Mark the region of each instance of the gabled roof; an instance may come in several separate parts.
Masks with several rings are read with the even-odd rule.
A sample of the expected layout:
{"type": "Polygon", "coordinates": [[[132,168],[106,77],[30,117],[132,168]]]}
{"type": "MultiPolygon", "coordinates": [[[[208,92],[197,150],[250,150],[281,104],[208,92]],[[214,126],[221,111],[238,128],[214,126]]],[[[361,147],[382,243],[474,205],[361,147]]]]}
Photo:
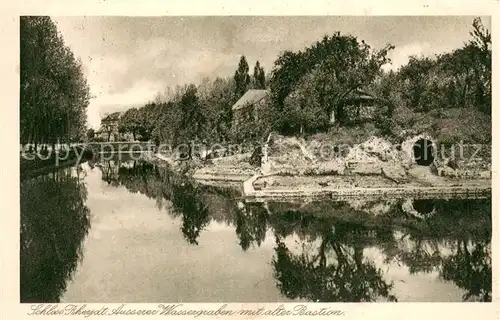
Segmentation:
{"type": "Polygon", "coordinates": [[[238,110],[247,106],[258,102],[264,98],[269,94],[269,90],[255,89],[250,89],[232,106],[232,110],[238,110]]]}
{"type": "Polygon", "coordinates": [[[101,120],[101,122],[116,121],[118,121],[121,116],[124,113],[122,112],[114,112],[112,113],[107,113],[101,120]]]}

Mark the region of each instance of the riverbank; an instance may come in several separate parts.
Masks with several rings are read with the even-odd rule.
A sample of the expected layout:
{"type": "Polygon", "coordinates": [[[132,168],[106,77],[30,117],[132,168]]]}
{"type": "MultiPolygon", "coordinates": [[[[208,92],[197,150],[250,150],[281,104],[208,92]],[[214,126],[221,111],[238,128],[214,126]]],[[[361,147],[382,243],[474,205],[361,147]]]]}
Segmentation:
{"type": "MultiPolygon", "coordinates": [[[[444,150],[429,135],[421,134],[404,138],[400,144],[396,145],[379,137],[370,137],[359,144],[336,146],[334,139],[323,136],[307,140],[294,137],[273,136],[268,139],[267,143],[253,154],[247,153],[197,163],[186,172],[200,183],[218,186],[234,186],[242,189],[246,197],[256,199],[287,199],[307,197],[346,198],[358,196],[382,197],[387,194],[393,196],[410,194],[420,197],[446,196],[461,197],[481,197],[491,194],[491,146],[482,146],[479,151],[469,150],[457,155],[457,149],[444,150]],[[413,153],[415,144],[425,140],[437,151],[427,165],[421,165],[416,162],[413,153]],[[251,165],[256,154],[260,157],[260,166],[251,165]]],[[[180,166],[177,162],[157,154],[156,158],[166,162],[173,167],[180,166]]]]}
{"type": "Polygon", "coordinates": [[[91,151],[87,149],[77,148],[71,148],[70,150],[64,151],[41,153],[21,153],[20,158],[20,177],[21,181],[27,179],[62,168],[74,166],[74,165],[90,159],[94,156],[91,151]]]}

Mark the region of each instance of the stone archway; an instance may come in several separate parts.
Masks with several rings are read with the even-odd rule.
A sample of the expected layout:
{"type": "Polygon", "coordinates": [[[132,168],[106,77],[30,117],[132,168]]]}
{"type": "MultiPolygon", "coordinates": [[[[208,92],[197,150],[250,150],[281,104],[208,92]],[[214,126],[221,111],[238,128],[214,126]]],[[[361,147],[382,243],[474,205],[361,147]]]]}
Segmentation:
{"type": "Polygon", "coordinates": [[[429,166],[433,163],[434,159],[434,152],[435,152],[432,140],[421,138],[414,142],[412,149],[415,162],[419,165],[424,166],[429,166]]]}
{"type": "Polygon", "coordinates": [[[424,133],[408,138],[401,143],[401,154],[403,163],[406,168],[416,165],[418,166],[423,165],[429,166],[435,159],[437,149],[433,138],[429,135],[424,133]],[[421,153],[426,153],[427,156],[419,154],[421,153]]]}

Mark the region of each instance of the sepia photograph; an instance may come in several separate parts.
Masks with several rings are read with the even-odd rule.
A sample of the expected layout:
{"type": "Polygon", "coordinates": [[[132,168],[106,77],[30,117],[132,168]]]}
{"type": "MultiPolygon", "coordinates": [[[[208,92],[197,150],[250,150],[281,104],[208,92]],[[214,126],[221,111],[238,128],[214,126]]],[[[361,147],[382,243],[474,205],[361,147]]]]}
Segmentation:
{"type": "Polygon", "coordinates": [[[492,32],[490,16],[285,16],[25,16],[19,16],[19,111],[20,185],[19,303],[218,303],[453,302],[492,302],[492,32]]]}

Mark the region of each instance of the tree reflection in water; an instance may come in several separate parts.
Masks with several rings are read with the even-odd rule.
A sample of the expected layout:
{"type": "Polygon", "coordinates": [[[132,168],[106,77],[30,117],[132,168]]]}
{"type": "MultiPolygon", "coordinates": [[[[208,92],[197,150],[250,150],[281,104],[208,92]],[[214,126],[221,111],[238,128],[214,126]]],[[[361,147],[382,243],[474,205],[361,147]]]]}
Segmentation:
{"type": "Polygon", "coordinates": [[[294,231],[298,233],[306,233],[302,245],[306,242],[315,249],[303,250],[299,253],[293,253],[285,244],[283,240],[288,234],[276,232],[276,241],[275,256],[272,263],[278,287],[285,296],[292,299],[299,298],[306,299],[310,301],[331,302],[375,301],[381,298],[391,301],[397,301],[396,297],[390,293],[393,283],[387,283],[383,278],[382,271],[375,266],[373,262],[367,261],[363,256],[363,248],[377,236],[377,230],[354,224],[341,222],[323,218],[316,219],[309,216],[294,212],[287,212],[284,217],[292,215],[299,221],[294,231]]]}
{"type": "Polygon", "coordinates": [[[438,271],[441,278],[447,281],[452,281],[460,288],[464,290],[463,301],[491,301],[492,282],[491,251],[492,222],[491,217],[491,198],[488,199],[466,200],[450,200],[436,199],[432,201],[436,214],[422,221],[419,226],[414,224],[407,231],[409,238],[415,242],[412,250],[400,253],[402,261],[408,266],[411,273],[438,271]],[[445,255],[439,249],[439,244],[451,249],[451,254],[445,255]],[[429,248],[433,252],[428,252],[429,248]]]}
{"type": "Polygon", "coordinates": [[[207,206],[200,197],[200,192],[195,184],[175,173],[164,170],[146,161],[139,160],[125,161],[112,161],[102,162],[99,166],[102,172],[102,179],[111,185],[115,186],[122,185],[132,192],[138,192],[156,200],[159,208],[161,208],[164,200],[169,201],[173,207],[173,216],[182,216],[182,225],[181,230],[188,243],[197,245],[200,232],[206,227],[210,220],[207,206]]]}
{"type": "Polygon", "coordinates": [[[260,247],[261,243],[265,240],[267,228],[268,214],[264,208],[260,206],[244,206],[236,210],[236,219],[235,223],[236,227],[236,233],[240,241],[240,245],[243,251],[246,251],[254,243],[260,247]]]}
{"type": "Polygon", "coordinates": [[[183,222],[181,230],[184,236],[189,243],[199,245],[197,240],[201,232],[208,224],[210,220],[207,206],[202,202],[196,189],[191,183],[181,183],[180,185],[172,184],[173,192],[171,199],[175,211],[181,213],[183,222]]]}
{"type": "Polygon", "coordinates": [[[385,256],[386,265],[393,260],[399,261],[409,268],[410,274],[437,272],[442,279],[453,282],[457,286],[465,291],[463,301],[491,301],[492,280],[491,255],[491,199],[455,200],[432,199],[418,201],[417,208],[425,208],[422,219],[409,218],[401,210],[402,202],[396,202],[394,206],[383,215],[379,216],[362,215],[345,203],[339,202],[294,206],[301,209],[300,213],[292,207],[274,206],[277,210],[272,210],[269,222],[275,233],[277,245],[273,265],[279,288],[288,298],[301,298],[314,301],[372,301],[380,299],[397,300],[389,293],[392,285],[384,281],[381,272],[371,263],[363,260],[363,248],[378,247],[385,256]],[[306,250],[298,253],[294,250],[288,248],[284,239],[293,234],[297,235],[306,250]],[[356,222],[347,222],[341,218],[332,218],[345,216],[357,217],[356,222]],[[321,207],[321,212],[316,212],[314,208],[321,207]],[[426,212],[436,212],[427,217],[426,212]],[[404,240],[409,241],[409,245],[403,245],[404,240]]]}
{"type": "Polygon", "coordinates": [[[80,171],[75,172],[70,169],[65,169],[29,180],[23,181],[20,186],[21,211],[20,250],[20,280],[21,302],[59,302],[60,296],[66,291],[66,283],[72,276],[77,267],[79,261],[83,258],[82,249],[82,243],[87,234],[90,227],[89,209],[85,205],[87,191],[85,186],[79,177],[80,171]]]}
{"type": "Polygon", "coordinates": [[[445,200],[437,199],[413,201],[413,209],[418,211],[422,218],[407,215],[402,208],[403,201],[394,201],[384,213],[375,215],[359,207],[355,208],[344,202],[326,202],[283,206],[241,203],[232,192],[224,192],[219,189],[200,185],[178,174],[143,161],[136,161],[115,169],[116,164],[102,164],[103,179],[114,185],[123,185],[132,192],[139,192],[155,199],[160,209],[166,202],[172,206],[171,214],[182,218],[182,233],[188,243],[197,244],[201,231],[213,220],[234,226],[243,251],[262,244],[268,231],[274,233],[276,241],[273,267],[278,286],[284,295],[290,298],[300,298],[312,301],[357,301],[398,300],[391,292],[393,284],[386,282],[380,268],[363,256],[365,248],[378,248],[383,256],[385,266],[395,260],[407,266],[411,274],[437,272],[442,279],[453,282],[465,291],[464,300],[491,301],[491,200],[445,200]],[[294,234],[304,249],[300,251],[289,248],[287,238],[294,234]],[[410,245],[401,245],[409,241],[410,245]],[[395,234],[402,234],[399,239],[395,234]]]}
{"type": "Polygon", "coordinates": [[[452,281],[459,287],[466,291],[463,297],[463,301],[474,300],[488,302],[492,300],[491,294],[492,282],[491,253],[491,248],[489,243],[475,243],[471,244],[464,241],[459,241],[456,252],[443,260],[441,277],[445,280],[452,281]]]}

